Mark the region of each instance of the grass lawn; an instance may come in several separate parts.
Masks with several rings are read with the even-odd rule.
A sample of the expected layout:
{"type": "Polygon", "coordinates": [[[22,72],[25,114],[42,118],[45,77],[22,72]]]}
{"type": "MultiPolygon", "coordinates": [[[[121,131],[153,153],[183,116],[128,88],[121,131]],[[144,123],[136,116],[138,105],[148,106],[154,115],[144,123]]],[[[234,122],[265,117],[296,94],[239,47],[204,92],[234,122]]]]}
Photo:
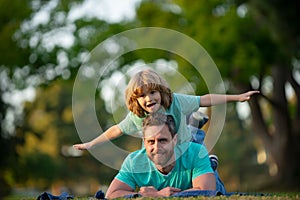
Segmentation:
{"type": "MultiPolygon", "coordinates": [[[[205,196],[197,197],[179,198],[170,198],[173,199],[179,199],[198,200],[300,200],[300,194],[277,194],[279,195],[265,196],[241,196],[235,195],[228,197],[224,196],[210,197],[203,197],[205,196]]],[[[76,198],[73,200],[97,200],[94,198],[76,198]]],[[[155,199],[153,198],[149,198],[145,197],[143,198],[136,198],[137,200],[140,199],[146,200],[151,199],[155,199]]],[[[167,199],[165,198],[154,198],[157,199],[167,199]]],[[[118,198],[121,199],[125,199],[123,198],[118,198]]]]}
{"type": "MultiPolygon", "coordinates": [[[[174,199],[180,199],[199,200],[300,200],[300,193],[279,193],[277,194],[271,194],[267,196],[245,196],[233,195],[228,197],[224,196],[208,197],[201,196],[197,197],[179,198],[171,198],[174,199]]],[[[4,198],[4,200],[35,200],[38,198],[36,197],[30,197],[12,196],[10,197],[4,198]]],[[[75,197],[74,200],[97,200],[96,198],[90,197],[75,197]]],[[[153,198],[142,197],[140,198],[136,198],[137,200],[141,199],[145,200],[150,199],[155,199],[153,198]]],[[[154,198],[157,199],[167,199],[165,198],[154,198]]],[[[124,198],[117,198],[120,199],[126,199],[124,198]]]]}

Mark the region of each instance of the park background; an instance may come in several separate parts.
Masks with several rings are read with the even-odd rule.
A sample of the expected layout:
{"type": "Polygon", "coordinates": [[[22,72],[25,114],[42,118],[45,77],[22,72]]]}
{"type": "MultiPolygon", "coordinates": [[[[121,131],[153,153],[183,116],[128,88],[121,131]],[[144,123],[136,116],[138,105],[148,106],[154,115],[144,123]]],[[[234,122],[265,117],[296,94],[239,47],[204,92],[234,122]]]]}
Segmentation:
{"type": "MultiPolygon", "coordinates": [[[[104,189],[118,171],[101,163],[87,151],[79,152],[73,150],[72,144],[80,142],[73,120],[72,109],[72,96],[74,80],[84,59],[95,47],[106,39],[120,32],[140,27],[163,27],[181,32],[192,38],[204,47],[217,65],[226,86],[226,93],[239,93],[254,89],[260,90],[262,94],[254,96],[249,103],[232,103],[227,105],[226,120],[222,133],[212,152],[220,158],[219,173],[229,191],[299,191],[300,168],[298,159],[300,155],[300,65],[299,61],[300,30],[299,17],[300,3],[295,0],[286,1],[234,0],[188,1],[170,0],[166,1],[146,0],[109,2],[92,0],[53,0],[47,1],[39,0],[17,1],[0,0],[0,118],[1,122],[0,153],[0,198],[13,194],[34,195],[46,190],[56,193],[66,190],[78,196],[94,194],[98,189],[104,189]],[[120,9],[112,12],[112,7],[120,9]],[[124,9],[128,9],[127,13],[123,13],[124,9]]],[[[95,106],[100,125],[104,130],[115,123],[114,112],[123,117],[126,113],[123,102],[122,91],[114,90],[113,82],[132,67],[150,63],[167,65],[176,68],[192,85],[197,94],[204,94],[208,92],[205,82],[186,60],[169,52],[152,49],[144,49],[125,54],[101,77],[95,97],[95,106]],[[112,99],[116,100],[116,107],[109,105],[112,99]]],[[[140,147],[140,142],[135,138],[123,136],[112,142],[130,152],[140,147]]],[[[107,45],[107,53],[116,48],[116,44],[107,45]]],[[[163,75],[168,73],[157,68],[163,75]]],[[[170,84],[176,85],[176,80],[170,84]]]]}

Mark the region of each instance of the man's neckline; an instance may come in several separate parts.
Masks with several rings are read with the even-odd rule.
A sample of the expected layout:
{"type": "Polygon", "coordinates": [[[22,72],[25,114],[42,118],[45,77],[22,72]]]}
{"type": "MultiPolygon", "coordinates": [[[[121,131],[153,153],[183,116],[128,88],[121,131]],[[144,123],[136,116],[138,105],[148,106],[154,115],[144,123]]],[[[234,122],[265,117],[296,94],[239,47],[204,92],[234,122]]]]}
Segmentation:
{"type": "Polygon", "coordinates": [[[176,164],[176,159],[173,163],[167,166],[162,168],[163,169],[158,169],[157,167],[157,169],[162,175],[166,175],[170,174],[170,172],[174,169],[176,164]]]}

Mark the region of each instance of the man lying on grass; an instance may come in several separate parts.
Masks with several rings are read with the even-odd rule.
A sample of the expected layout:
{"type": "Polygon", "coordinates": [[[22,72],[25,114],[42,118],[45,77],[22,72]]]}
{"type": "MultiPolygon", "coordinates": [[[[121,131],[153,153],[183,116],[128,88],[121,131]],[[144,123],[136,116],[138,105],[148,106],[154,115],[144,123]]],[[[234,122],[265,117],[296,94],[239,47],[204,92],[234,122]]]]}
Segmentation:
{"type": "Polygon", "coordinates": [[[175,129],[175,123],[172,116],[158,113],[154,113],[147,116],[143,122],[143,134],[144,148],[128,155],[123,164],[119,172],[110,185],[106,194],[106,198],[113,198],[122,197],[130,195],[140,195],[146,197],[161,197],[170,196],[178,192],[189,190],[216,190],[216,180],[210,162],[206,148],[200,144],[189,142],[176,145],[177,139],[177,135],[175,129]]]}

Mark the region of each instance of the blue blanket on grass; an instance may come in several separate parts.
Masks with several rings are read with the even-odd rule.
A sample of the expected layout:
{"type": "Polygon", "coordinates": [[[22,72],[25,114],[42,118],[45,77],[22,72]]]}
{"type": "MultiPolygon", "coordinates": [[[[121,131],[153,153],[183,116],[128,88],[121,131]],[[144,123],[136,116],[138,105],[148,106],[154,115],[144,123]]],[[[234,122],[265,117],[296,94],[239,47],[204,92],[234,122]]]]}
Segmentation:
{"type": "MultiPolygon", "coordinates": [[[[171,196],[172,197],[190,197],[203,196],[207,197],[220,196],[229,196],[233,195],[248,196],[270,196],[269,194],[257,193],[251,193],[235,192],[231,192],[223,194],[223,193],[218,191],[212,190],[193,190],[191,191],[187,191],[179,192],[171,196]]],[[[65,192],[58,196],[52,195],[51,193],[45,192],[38,196],[37,200],[64,200],[73,199],[74,197],[65,192]]],[[[105,199],[105,193],[101,190],[99,190],[99,191],[95,193],[94,198],[99,199],[105,199]]],[[[139,194],[130,194],[132,195],[127,195],[123,197],[125,198],[134,198],[143,197],[139,194]]]]}
{"type": "Polygon", "coordinates": [[[50,194],[52,193],[46,192],[44,192],[38,196],[37,199],[38,200],[66,200],[75,198],[71,195],[70,195],[66,192],[61,193],[61,195],[57,196],[50,194]]]}
{"type": "MultiPolygon", "coordinates": [[[[192,197],[203,196],[207,197],[222,196],[229,196],[233,195],[246,196],[268,196],[270,195],[259,193],[251,193],[233,192],[223,194],[222,192],[214,190],[193,190],[191,191],[185,191],[176,193],[171,196],[172,197],[192,197]]],[[[135,194],[131,195],[127,195],[123,197],[125,198],[134,198],[141,197],[143,196],[138,194],[135,194]]]]}

